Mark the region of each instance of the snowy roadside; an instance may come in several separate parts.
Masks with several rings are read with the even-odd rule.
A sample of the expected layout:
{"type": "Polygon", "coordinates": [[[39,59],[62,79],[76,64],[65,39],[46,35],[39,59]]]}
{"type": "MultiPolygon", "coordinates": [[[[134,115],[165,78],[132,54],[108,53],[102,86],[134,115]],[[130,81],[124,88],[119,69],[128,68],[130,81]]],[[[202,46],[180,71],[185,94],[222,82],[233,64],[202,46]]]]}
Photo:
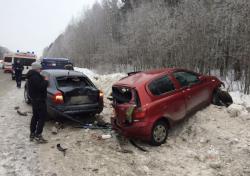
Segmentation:
{"type": "MultiPolygon", "coordinates": [[[[113,138],[106,140],[101,140],[97,137],[110,131],[76,129],[68,126],[56,135],[50,138],[51,144],[43,149],[47,154],[43,158],[44,163],[48,163],[46,167],[50,173],[54,172],[58,175],[116,175],[188,175],[192,176],[199,175],[211,176],[218,175],[239,175],[248,176],[250,173],[250,133],[248,129],[250,128],[250,116],[244,102],[246,99],[236,96],[232,93],[234,100],[239,99],[231,108],[219,107],[211,105],[185,120],[171,130],[166,144],[156,148],[143,143],[138,143],[142,146],[148,149],[148,153],[141,152],[135,148],[127,141],[119,141],[113,134],[113,138]],[[68,149],[68,153],[65,157],[54,149],[55,143],[60,143],[68,149]],[[132,151],[132,153],[122,153],[121,147],[132,151]]],[[[124,74],[99,75],[87,69],[78,69],[87,75],[100,88],[104,90],[105,95],[109,95],[111,86],[115,81],[126,75],[124,74]]],[[[105,109],[103,113],[104,119],[108,121],[112,114],[112,109],[107,100],[105,102],[105,109]]],[[[47,126],[47,132],[51,132],[51,126],[47,126]]]]}
{"type": "MultiPolygon", "coordinates": [[[[0,126],[0,139],[4,145],[0,146],[0,175],[22,175],[67,176],[91,175],[110,176],[164,175],[211,176],[218,175],[235,176],[239,175],[246,176],[250,175],[250,115],[248,111],[248,96],[238,96],[239,94],[232,92],[233,98],[235,102],[230,108],[220,107],[211,105],[180,123],[170,130],[169,138],[165,144],[159,147],[152,147],[144,143],[139,142],[137,143],[150,151],[145,153],[137,149],[127,141],[118,140],[113,132],[106,130],[87,130],[76,128],[69,122],[65,123],[64,128],[60,130],[58,134],[54,135],[52,133],[53,122],[47,122],[44,131],[44,135],[50,142],[44,145],[39,145],[29,142],[28,138],[29,132],[29,122],[31,114],[26,117],[18,116],[13,107],[18,106],[25,111],[31,111],[30,107],[25,105],[23,101],[23,89],[19,90],[12,86],[8,94],[1,97],[0,104],[1,115],[0,126]],[[56,147],[57,143],[68,149],[65,157],[56,147]],[[97,137],[103,134],[112,134],[112,138],[104,140],[97,137]],[[127,149],[128,153],[124,153],[123,149],[127,149]]],[[[125,75],[120,73],[108,75],[99,75],[87,69],[79,69],[83,72],[100,88],[105,92],[106,97],[111,91],[111,87],[113,83],[125,75]]],[[[112,108],[105,98],[105,108],[102,114],[107,122],[112,115],[112,108]]]]}
{"type": "Polygon", "coordinates": [[[15,176],[13,175],[22,176],[29,176],[40,175],[39,164],[38,155],[39,157],[39,147],[33,143],[29,142],[29,125],[31,114],[32,113],[28,113],[28,116],[22,116],[18,115],[14,107],[18,106],[22,111],[31,112],[30,107],[26,106],[23,100],[23,89],[17,89],[13,83],[9,89],[8,93],[1,97],[0,102],[0,139],[1,143],[0,148],[0,175],[7,176],[15,176]]]}

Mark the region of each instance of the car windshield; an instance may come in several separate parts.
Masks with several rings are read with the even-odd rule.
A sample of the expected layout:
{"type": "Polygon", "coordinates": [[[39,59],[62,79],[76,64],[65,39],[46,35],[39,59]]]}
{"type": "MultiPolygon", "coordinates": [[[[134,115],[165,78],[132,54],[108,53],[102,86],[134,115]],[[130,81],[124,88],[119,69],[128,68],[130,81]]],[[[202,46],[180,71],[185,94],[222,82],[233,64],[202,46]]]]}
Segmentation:
{"type": "Polygon", "coordinates": [[[112,95],[114,99],[115,99],[118,104],[129,103],[131,101],[132,97],[132,93],[131,89],[122,87],[113,87],[112,90],[112,95]]]}
{"type": "Polygon", "coordinates": [[[30,58],[14,58],[14,62],[17,62],[15,61],[20,60],[21,63],[25,66],[31,66],[32,63],[36,61],[36,59],[30,58]]]}
{"type": "Polygon", "coordinates": [[[12,62],[12,58],[10,57],[5,57],[4,59],[4,63],[5,62],[9,63],[12,62]]]}
{"type": "Polygon", "coordinates": [[[71,64],[72,65],[70,62],[66,61],[55,61],[52,60],[48,61],[43,61],[42,64],[44,69],[65,69],[65,65],[66,66],[71,64]]]}
{"type": "Polygon", "coordinates": [[[78,88],[82,87],[91,86],[91,85],[88,80],[84,77],[70,77],[64,76],[66,77],[59,77],[55,80],[57,80],[58,87],[65,87],[78,88]]]}

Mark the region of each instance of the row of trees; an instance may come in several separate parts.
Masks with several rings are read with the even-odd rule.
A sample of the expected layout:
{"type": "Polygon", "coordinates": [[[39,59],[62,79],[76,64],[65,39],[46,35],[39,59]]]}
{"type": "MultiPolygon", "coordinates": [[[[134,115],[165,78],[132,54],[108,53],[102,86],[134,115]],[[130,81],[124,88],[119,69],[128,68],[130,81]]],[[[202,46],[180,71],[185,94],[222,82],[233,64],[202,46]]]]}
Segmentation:
{"type": "Polygon", "coordinates": [[[10,51],[6,48],[4,47],[2,47],[0,45],[0,59],[2,59],[4,54],[10,51]]]}
{"type": "Polygon", "coordinates": [[[250,20],[249,16],[250,12],[250,1],[246,0],[162,0],[155,1],[151,0],[122,0],[121,2],[117,0],[103,0],[101,4],[97,3],[90,9],[84,12],[80,18],[72,21],[64,32],[48,47],[44,51],[44,56],[59,57],[68,57],[74,60],[75,64],[85,67],[92,68],[107,72],[121,70],[142,70],[154,68],[169,67],[182,67],[195,70],[209,75],[212,71],[218,71],[221,77],[226,77],[233,70],[232,74],[235,81],[241,79],[241,88],[246,93],[250,93],[250,20]]]}

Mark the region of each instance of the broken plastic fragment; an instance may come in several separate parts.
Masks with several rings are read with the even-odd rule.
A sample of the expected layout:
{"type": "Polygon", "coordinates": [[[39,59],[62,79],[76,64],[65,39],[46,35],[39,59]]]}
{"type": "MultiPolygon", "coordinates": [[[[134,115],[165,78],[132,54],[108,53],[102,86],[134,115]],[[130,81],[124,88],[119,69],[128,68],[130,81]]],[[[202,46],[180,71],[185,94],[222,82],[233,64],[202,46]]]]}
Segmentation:
{"type": "Polygon", "coordinates": [[[132,121],[132,115],[134,111],[135,107],[133,104],[132,106],[130,106],[126,112],[126,119],[130,124],[132,121]]]}

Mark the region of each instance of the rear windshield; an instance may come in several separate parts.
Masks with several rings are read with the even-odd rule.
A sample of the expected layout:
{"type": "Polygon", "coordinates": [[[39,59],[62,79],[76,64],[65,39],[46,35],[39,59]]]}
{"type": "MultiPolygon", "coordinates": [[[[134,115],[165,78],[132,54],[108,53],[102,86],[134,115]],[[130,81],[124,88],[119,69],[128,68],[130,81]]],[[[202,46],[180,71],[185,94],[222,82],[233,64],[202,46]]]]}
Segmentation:
{"type": "Polygon", "coordinates": [[[20,60],[20,63],[25,66],[31,66],[32,63],[36,61],[36,59],[26,58],[14,58],[14,62],[17,62],[15,61],[20,60]]]}
{"type": "Polygon", "coordinates": [[[12,58],[10,57],[5,57],[4,60],[4,62],[11,63],[12,62],[12,58]]]}
{"type": "Polygon", "coordinates": [[[60,77],[56,78],[58,86],[59,87],[68,87],[77,88],[89,86],[93,87],[90,81],[84,77],[60,77]]]}
{"type": "Polygon", "coordinates": [[[140,100],[136,90],[130,88],[122,87],[113,87],[112,90],[112,95],[115,102],[119,104],[131,103],[135,103],[138,107],[141,106],[140,100]],[[130,101],[135,100],[132,102],[130,101]],[[134,95],[134,99],[133,97],[134,95]]]}
{"type": "Polygon", "coordinates": [[[112,90],[112,95],[114,99],[115,99],[118,104],[129,103],[131,101],[132,97],[132,93],[131,89],[127,88],[119,87],[113,87],[112,90]]]}

